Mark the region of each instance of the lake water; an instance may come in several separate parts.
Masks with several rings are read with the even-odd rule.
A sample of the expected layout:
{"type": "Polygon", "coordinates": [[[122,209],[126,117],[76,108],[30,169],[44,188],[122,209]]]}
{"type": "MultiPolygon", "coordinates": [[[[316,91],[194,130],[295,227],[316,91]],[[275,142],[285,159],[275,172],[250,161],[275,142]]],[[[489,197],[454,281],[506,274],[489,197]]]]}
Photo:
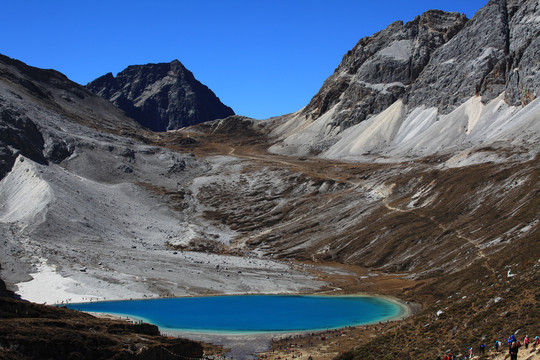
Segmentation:
{"type": "Polygon", "coordinates": [[[220,296],[148,299],[144,300],[111,301],[70,304],[66,307],[88,312],[97,312],[130,316],[156,325],[162,330],[172,330],[217,333],[238,333],[293,332],[322,330],[361,325],[390,319],[400,315],[404,308],[393,302],[381,298],[365,296],[306,296],[272,295],[241,295],[239,296],[220,296]]]}

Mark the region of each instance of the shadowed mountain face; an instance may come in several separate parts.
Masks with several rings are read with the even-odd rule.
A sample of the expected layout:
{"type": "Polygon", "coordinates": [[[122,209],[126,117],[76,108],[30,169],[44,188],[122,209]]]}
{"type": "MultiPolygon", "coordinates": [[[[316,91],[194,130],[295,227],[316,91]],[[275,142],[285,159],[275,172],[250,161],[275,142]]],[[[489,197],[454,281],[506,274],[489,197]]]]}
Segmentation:
{"type": "Polygon", "coordinates": [[[121,72],[115,77],[109,73],[89,83],[86,87],[94,93],[109,100],[146,128],[156,131],[164,131],[177,129],[203,122],[227,117],[234,114],[233,110],[221,103],[218,97],[208,88],[195,79],[192,73],[183,66],[180,61],[176,60],[170,63],[164,63],[130,66],[121,72]]]}
{"type": "Polygon", "coordinates": [[[22,155],[42,164],[49,162],[58,163],[72,154],[76,140],[70,141],[74,136],[58,135],[58,123],[76,124],[105,130],[136,129],[141,127],[109,102],[93,94],[81,86],[71,81],[64,75],[56,71],[35,68],[0,54],[0,179],[11,170],[17,156],[22,155]]]}

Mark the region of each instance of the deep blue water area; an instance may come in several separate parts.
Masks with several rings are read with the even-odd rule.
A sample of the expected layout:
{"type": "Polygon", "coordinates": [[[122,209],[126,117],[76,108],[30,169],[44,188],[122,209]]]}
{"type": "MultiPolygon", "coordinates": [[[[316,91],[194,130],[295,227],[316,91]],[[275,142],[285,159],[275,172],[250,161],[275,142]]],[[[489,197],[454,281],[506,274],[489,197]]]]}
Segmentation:
{"type": "Polygon", "coordinates": [[[365,296],[311,296],[289,295],[241,295],[231,296],[191,297],[98,302],[70,304],[66,307],[83,311],[123,315],[145,320],[158,326],[162,330],[177,330],[201,332],[230,333],[293,332],[333,329],[382,321],[398,316],[403,310],[401,306],[395,303],[381,298],[365,296]]]}

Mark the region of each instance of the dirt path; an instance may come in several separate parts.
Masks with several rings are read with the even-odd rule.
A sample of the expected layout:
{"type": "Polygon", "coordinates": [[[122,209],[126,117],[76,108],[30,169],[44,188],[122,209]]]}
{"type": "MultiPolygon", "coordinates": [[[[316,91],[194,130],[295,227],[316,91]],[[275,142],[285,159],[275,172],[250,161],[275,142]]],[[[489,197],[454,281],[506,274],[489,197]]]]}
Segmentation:
{"type": "Polygon", "coordinates": [[[383,198],[382,203],[388,210],[393,211],[412,214],[422,219],[427,220],[433,223],[440,229],[444,232],[450,231],[454,233],[457,238],[472,245],[476,250],[479,258],[484,260],[483,266],[492,273],[495,277],[497,276],[495,270],[488,264],[487,258],[483,250],[480,246],[478,242],[470,238],[463,235],[460,230],[446,226],[438,221],[432,216],[426,216],[415,211],[415,209],[403,209],[392,206],[388,203],[387,194],[385,194],[379,190],[375,190],[376,193],[383,198]]]}
{"type": "MultiPolygon", "coordinates": [[[[388,197],[391,193],[391,188],[389,193],[385,193],[379,189],[368,188],[364,183],[347,180],[343,180],[352,186],[347,192],[353,191],[360,188],[376,193],[382,200],[382,204],[390,211],[412,214],[424,220],[431,222],[443,232],[453,232],[457,238],[469,244],[475,248],[478,258],[483,260],[483,266],[492,274],[496,276],[495,270],[491,267],[483,250],[477,241],[464,235],[459,229],[449,227],[436,220],[434,217],[421,214],[413,209],[404,209],[393,206],[388,202],[388,197]]],[[[237,153],[237,148],[229,145],[228,151],[228,155],[259,162],[268,162],[282,165],[293,168],[305,173],[311,173],[313,165],[310,160],[293,162],[280,159],[273,155],[268,154],[252,155],[241,154],[237,153]]],[[[266,230],[258,234],[245,238],[241,239],[237,242],[235,247],[241,247],[250,239],[256,238],[267,234],[273,231],[290,225],[292,223],[286,223],[266,230]]],[[[337,198],[332,196],[328,201],[314,209],[314,211],[324,208],[337,198]]],[[[304,216],[296,219],[293,222],[301,222],[308,214],[304,216]]]]}

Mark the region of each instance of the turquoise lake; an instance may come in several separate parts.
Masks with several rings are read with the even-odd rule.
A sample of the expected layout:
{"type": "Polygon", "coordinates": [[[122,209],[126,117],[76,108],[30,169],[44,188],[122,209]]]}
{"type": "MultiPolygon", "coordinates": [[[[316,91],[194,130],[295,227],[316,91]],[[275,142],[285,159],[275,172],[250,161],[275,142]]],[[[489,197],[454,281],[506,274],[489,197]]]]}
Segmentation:
{"type": "Polygon", "coordinates": [[[365,296],[311,296],[289,295],[241,295],[235,296],[190,297],[98,302],[68,304],[68,308],[84,311],[123,315],[137,318],[156,325],[162,330],[169,330],[220,333],[253,333],[309,331],[332,329],[366,324],[386,320],[400,315],[403,310],[402,306],[381,298],[365,296]]]}

